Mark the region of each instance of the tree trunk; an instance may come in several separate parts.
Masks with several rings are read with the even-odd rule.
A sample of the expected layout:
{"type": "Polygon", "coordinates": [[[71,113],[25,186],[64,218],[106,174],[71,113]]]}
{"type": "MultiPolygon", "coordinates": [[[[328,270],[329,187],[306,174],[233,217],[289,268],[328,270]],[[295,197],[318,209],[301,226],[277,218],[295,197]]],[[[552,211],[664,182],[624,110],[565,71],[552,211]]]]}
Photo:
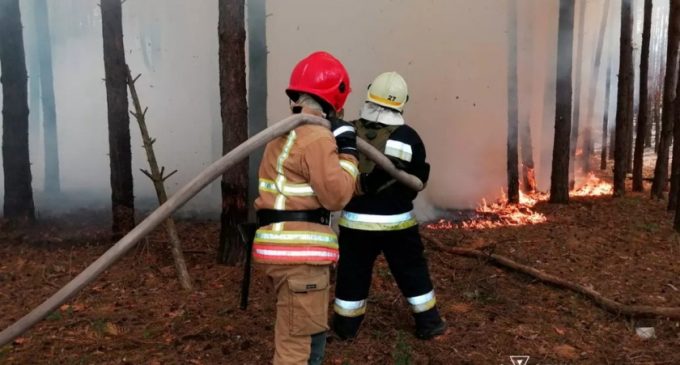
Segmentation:
{"type": "Polygon", "coordinates": [[[634,138],[635,122],[637,113],[635,105],[635,68],[633,67],[632,71],[633,73],[631,77],[633,85],[632,88],[633,98],[630,102],[630,118],[629,125],[630,125],[627,129],[627,141],[625,146],[626,148],[626,174],[633,172],[633,154],[634,138]]]}
{"type": "Polygon", "coordinates": [[[670,5],[670,12],[668,32],[668,39],[666,68],[664,84],[664,89],[661,132],[659,142],[657,154],[657,158],[651,192],[651,197],[660,199],[663,198],[663,193],[667,186],[668,170],[669,148],[671,144],[675,112],[676,86],[678,79],[678,50],[680,38],[680,0],[671,0],[670,5]]]}
{"type": "MultiPolygon", "coordinates": [[[[522,162],[522,178],[520,188],[526,193],[531,193],[535,192],[537,188],[535,164],[534,163],[534,148],[531,136],[531,118],[533,109],[536,104],[545,102],[544,97],[539,97],[535,93],[534,88],[538,86],[530,77],[524,77],[530,82],[527,82],[523,92],[519,91],[520,82],[518,82],[518,95],[524,95],[526,100],[523,102],[518,101],[519,132],[519,151],[522,162]]],[[[535,39],[529,40],[533,37],[534,31],[532,24],[526,24],[522,31],[518,31],[517,26],[520,20],[515,20],[515,30],[518,35],[517,42],[527,44],[531,41],[531,52],[525,51],[520,51],[520,55],[523,53],[530,55],[522,60],[521,56],[517,56],[517,65],[525,64],[524,71],[528,70],[537,71],[534,67],[535,63],[533,57],[543,44],[535,39]]],[[[518,78],[522,77],[518,73],[518,78]]]]}
{"type": "MultiPolygon", "coordinates": [[[[645,132],[644,147],[645,149],[652,148],[652,133],[654,106],[654,100],[653,98],[647,102],[650,106],[652,110],[648,109],[648,113],[645,132]]],[[[635,169],[635,160],[634,162],[634,171],[635,169]]]]}
{"type": "MultiPolygon", "coordinates": [[[[654,153],[657,153],[659,149],[659,140],[661,136],[661,111],[663,107],[663,82],[658,91],[656,97],[655,102],[656,107],[654,111],[654,153]]],[[[665,75],[661,75],[660,78],[665,79],[665,75]]]]}
{"type": "Polygon", "coordinates": [[[607,170],[608,152],[607,144],[608,142],[608,134],[609,128],[608,124],[610,105],[611,81],[611,64],[609,64],[607,68],[605,91],[604,111],[602,129],[602,145],[600,167],[601,170],[607,170]]]}
{"type": "Polygon", "coordinates": [[[536,184],[535,169],[535,165],[533,155],[533,146],[531,132],[531,125],[528,116],[526,118],[522,118],[520,131],[520,135],[522,159],[522,172],[523,190],[528,193],[535,192],[537,188],[536,184]]]}
{"type": "Polygon", "coordinates": [[[655,132],[654,137],[654,147],[655,153],[658,153],[659,144],[660,140],[661,130],[662,108],[663,100],[662,96],[661,98],[657,97],[657,105],[656,103],[657,108],[655,114],[654,128],[655,132]]]}
{"type": "Polygon", "coordinates": [[[615,127],[613,127],[609,129],[609,146],[608,157],[610,160],[614,160],[615,142],[616,136],[614,131],[615,127]]]}
{"type": "MultiPolygon", "coordinates": [[[[40,141],[40,133],[41,129],[40,124],[41,120],[39,111],[41,106],[40,84],[39,69],[40,68],[39,59],[38,41],[36,32],[38,27],[35,23],[35,17],[26,17],[27,21],[24,22],[24,40],[26,52],[25,58],[27,63],[29,84],[28,88],[29,106],[29,150],[35,156],[39,150],[38,145],[40,141]]],[[[28,1],[24,8],[26,13],[35,13],[35,1],[28,1]]]]}
{"type": "Polygon", "coordinates": [[[660,71],[660,49],[662,41],[661,37],[663,25],[661,13],[656,6],[656,13],[652,11],[652,26],[650,40],[650,67],[648,92],[650,101],[649,102],[650,107],[645,142],[645,148],[652,148],[654,136],[653,133],[656,120],[657,94],[660,87],[659,81],[660,71]]]}
{"type": "MultiPolygon", "coordinates": [[[[680,78],[676,83],[676,96],[674,106],[676,113],[674,116],[673,129],[672,158],[671,171],[670,186],[668,198],[668,205],[667,207],[668,211],[675,211],[678,203],[678,197],[680,190],[680,143],[675,142],[680,140],[680,119],[677,115],[677,113],[680,109],[680,98],[676,97],[680,94],[680,78]]],[[[680,62],[679,64],[679,72],[680,70],[680,62]]]]}
{"type": "Polygon", "coordinates": [[[517,0],[513,0],[509,2],[508,35],[508,102],[507,109],[508,115],[507,152],[508,203],[519,203],[519,184],[518,161],[518,87],[517,64],[517,0]]]}
{"type": "Polygon", "coordinates": [[[640,70],[639,98],[640,102],[638,111],[637,130],[635,144],[635,150],[633,172],[633,191],[643,192],[643,161],[645,145],[647,137],[649,109],[648,105],[649,101],[648,88],[649,58],[652,10],[652,0],[645,0],[644,9],[644,16],[641,53],[640,70]]]}
{"type": "MultiPolygon", "coordinates": [[[[674,141],[672,150],[672,157],[670,186],[667,209],[670,211],[676,210],[678,195],[680,188],[680,143],[676,143],[674,141]]],[[[680,141],[680,120],[677,115],[674,116],[673,131],[673,140],[676,141],[680,141]]],[[[675,104],[675,111],[680,110],[680,98],[676,97],[675,104]]],[[[680,95],[680,81],[676,85],[676,95],[680,95]]]]}
{"type": "Polygon", "coordinates": [[[580,1],[579,5],[577,45],[576,55],[574,60],[575,64],[574,84],[573,107],[572,123],[571,128],[569,154],[569,188],[573,189],[575,184],[576,154],[578,143],[578,137],[580,130],[580,109],[582,70],[584,35],[585,13],[587,5],[586,1],[580,1]]]}
{"type": "Polygon", "coordinates": [[[55,193],[60,191],[59,163],[55,98],[54,92],[51,41],[47,0],[35,0],[35,21],[37,37],[40,74],[40,85],[42,102],[43,122],[45,189],[46,193],[55,193]]]}
{"type": "Polygon", "coordinates": [[[678,202],[676,202],[675,207],[674,227],[674,229],[678,232],[680,232],[680,210],[678,202]]]}
{"type": "Polygon", "coordinates": [[[669,12],[664,12],[662,15],[662,19],[660,29],[660,38],[658,60],[659,58],[658,67],[658,74],[656,90],[655,130],[654,141],[654,147],[655,153],[658,153],[659,144],[661,132],[661,125],[663,104],[664,88],[665,76],[666,74],[668,42],[669,12]]]}
{"type": "Polygon", "coordinates": [[[3,125],[2,148],[5,191],[4,200],[4,216],[9,219],[21,222],[34,221],[34,209],[33,194],[31,184],[32,177],[30,167],[28,139],[28,114],[27,75],[22,30],[21,18],[18,0],[1,0],[0,5],[0,80],[2,84],[3,102],[3,125]]]}
{"type": "Polygon", "coordinates": [[[633,88],[634,81],[633,77],[632,18],[631,0],[623,0],[622,4],[621,15],[620,62],[617,107],[614,168],[614,196],[619,197],[625,195],[625,179],[628,168],[627,163],[629,155],[629,134],[632,127],[632,120],[633,112],[632,108],[633,88]]]}
{"type": "Polygon", "coordinates": [[[588,104],[587,117],[584,123],[583,134],[583,149],[581,163],[584,174],[591,171],[590,161],[592,152],[592,128],[595,102],[597,95],[597,87],[600,77],[601,62],[603,50],[604,41],[606,33],[610,6],[610,1],[606,0],[604,4],[598,37],[593,73],[587,94],[587,102],[588,104]]]}
{"type": "Polygon", "coordinates": [[[550,203],[568,204],[569,196],[569,173],[570,145],[572,94],[572,63],[574,8],[574,0],[560,0],[559,24],[558,33],[558,50],[556,100],[555,127],[551,180],[550,203]]]}
{"type": "MultiPolygon", "coordinates": [[[[267,127],[267,57],[266,34],[266,0],[249,0],[247,8],[248,44],[248,96],[248,111],[249,137],[254,135],[267,127]]],[[[263,149],[252,155],[249,160],[249,176],[257,176],[263,149]]],[[[248,206],[252,208],[252,203],[258,194],[258,179],[250,179],[248,206]]]]}
{"type": "Polygon", "coordinates": [[[111,174],[110,178],[112,191],[113,238],[119,238],[134,227],[134,206],[133,183],[131,167],[131,152],[128,107],[127,86],[127,68],[123,41],[122,16],[121,0],[101,0],[103,43],[108,115],[109,151],[111,174]]]}
{"type": "MultiPolygon", "coordinates": [[[[246,140],[248,135],[247,120],[245,57],[245,30],[244,1],[219,0],[219,60],[221,107],[223,130],[223,150],[225,154],[246,140]]],[[[248,162],[246,159],[225,173],[222,180],[222,207],[219,256],[218,260],[222,263],[229,265],[235,265],[241,262],[245,255],[245,245],[240,239],[237,228],[237,224],[244,223],[247,219],[248,210],[247,206],[248,184],[248,162]]]]}

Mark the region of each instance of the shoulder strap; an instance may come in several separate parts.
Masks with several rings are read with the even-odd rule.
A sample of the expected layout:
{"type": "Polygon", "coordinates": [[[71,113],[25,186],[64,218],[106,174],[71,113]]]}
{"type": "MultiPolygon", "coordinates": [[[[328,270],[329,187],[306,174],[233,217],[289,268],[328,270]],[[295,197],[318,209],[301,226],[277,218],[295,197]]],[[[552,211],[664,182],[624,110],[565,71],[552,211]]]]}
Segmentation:
{"type": "MultiPolygon", "coordinates": [[[[357,136],[363,139],[380,151],[384,151],[386,146],[387,141],[395,130],[401,126],[397,125],[387,125],[379,123],[367,121],[363,119],[359,119],[353,123],[356,129],[357,136]]],[[[375,163],[367,158],[364,154],[360,154],[359,159],[359,169],[361,173],[369,173],[375,168],[375,163]]]]}

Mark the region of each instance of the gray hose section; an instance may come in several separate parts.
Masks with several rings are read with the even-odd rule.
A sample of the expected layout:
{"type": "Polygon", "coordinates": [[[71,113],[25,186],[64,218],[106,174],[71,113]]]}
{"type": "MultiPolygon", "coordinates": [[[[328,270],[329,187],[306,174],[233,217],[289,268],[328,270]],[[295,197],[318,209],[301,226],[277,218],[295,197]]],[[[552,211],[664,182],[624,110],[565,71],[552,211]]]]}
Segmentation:
{"type": "MultiPolygon", "coordinates": [[[[314,124],[329,127],[329,122],[323,118],[304,114],[297,114],[288,117],[255,135],[210,165],[148,216],[95,261],[63,287],[37,307],[20,319],[5,329],[0,334],[0,348],[25,332],[94,280],[137,243],[210,183],[221,176],[227,170],[254,152],[260,147],[272,140],[303,124],[314,124]]],[[[423,190],[424,184],[416,177],[396,168],[386,156],[366,142],[358,139],[357,148],[369,158],[378,164],[399,181],[418,191],[423,190]]]]}

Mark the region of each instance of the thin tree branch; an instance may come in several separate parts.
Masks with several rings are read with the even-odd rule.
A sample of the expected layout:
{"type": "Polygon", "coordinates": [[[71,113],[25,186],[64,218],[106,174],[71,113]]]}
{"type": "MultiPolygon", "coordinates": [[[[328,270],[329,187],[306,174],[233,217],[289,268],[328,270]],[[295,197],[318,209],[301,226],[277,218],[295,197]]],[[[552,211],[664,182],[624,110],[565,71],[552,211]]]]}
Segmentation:
{"type": "Polygon", "coordinates": [[[178,172],[176,171],[178,170],[175,170],[171,172],[171,173],[161,179],[164,181],[168,179],[173,175],[178,172]]]}
{"type": "Polygon", "coordinates": [[[152,175],[146,170],[144,169],[140,169],[140,171],[153,181],[156,181],[152,175]]]}

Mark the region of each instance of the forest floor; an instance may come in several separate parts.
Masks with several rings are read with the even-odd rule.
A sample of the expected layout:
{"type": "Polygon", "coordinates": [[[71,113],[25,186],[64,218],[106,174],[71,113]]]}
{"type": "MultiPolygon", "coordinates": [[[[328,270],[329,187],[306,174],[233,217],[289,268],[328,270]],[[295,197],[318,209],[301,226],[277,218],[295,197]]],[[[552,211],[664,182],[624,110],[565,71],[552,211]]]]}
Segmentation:
{"type": "MultiPolygon", "coordinates": [[[[512,364],[510,355],[530,355],[530,364],[680,364],[680,321],[661,318],[634,320],[608,313],[580,295],[544,284],[526,276],[476,260],[438,251],[430,241],[425,243],[440,310],[451,328],[446,335],[429,342],[414,338],[412,318],[382,258],[375,267],[367,317],[358,338],[350,343],[329,340],[326,355],[326,364],[512,364]],[[645,340],[636,335],[636,327],[655,327],[655,337],[645,340]]],[[[249,308],[245,312],[238,308],[241,269],[215,264],[219,228],[216,222],[184,220],[178,223],[196,290],[188,295],[180,289],[162,229],[157,231],[69,302],[20,338],[0,349],[0,364],[268,364],[273,354],[273,326],[275,307],[265,278],[259,272],[254,275],[249,308]]],[[[680,306],[680,236],[674,233],[665,203],[650,200],[647,194],[632,193],[624,198],[598,197],[575,198],[568,206],[555,206],[539,202],[534,208],[548,219],[540,224],[479,229],[422,229],[425,235],[430,235],[451,246],[483,248],[577,283],[591,286],[606,296],[627,304],[680,306]]],[[[41,221],[35,228],[20,230],[0,226],[0,328],[5,328],[69,281],[110,246],[106,214],[83,211],[54,220],[41,221]]]]}

